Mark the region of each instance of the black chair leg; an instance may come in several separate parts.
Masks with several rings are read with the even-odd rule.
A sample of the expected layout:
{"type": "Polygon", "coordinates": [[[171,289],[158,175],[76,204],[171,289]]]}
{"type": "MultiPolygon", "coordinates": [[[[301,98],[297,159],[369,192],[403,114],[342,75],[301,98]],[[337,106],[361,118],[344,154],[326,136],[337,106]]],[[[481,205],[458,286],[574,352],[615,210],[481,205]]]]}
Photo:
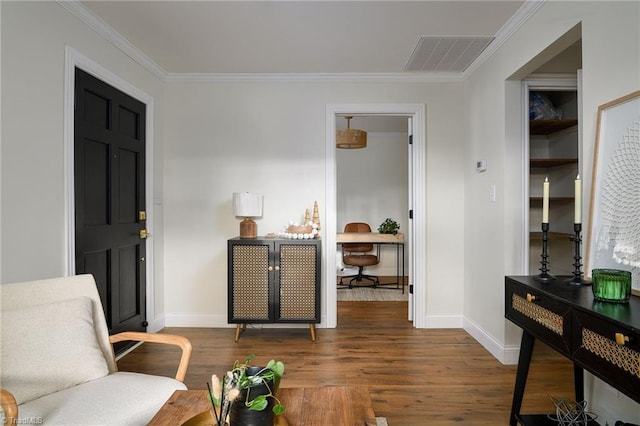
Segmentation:
{"type": "Polygon", "coordinates": [[[365,268],[360,265],[359,270],[357,275],[345,276],[341,277],[340,281],[340,285],[345,285],[343,280],[347,278],[351,278],[349,281],[348,288],[353,288],[353,282],[355,281],[359,282],[365,279],[371,281],[374,287],[379,286],[379,278],[376,276],[374,276],[363,274],[363,268],[365,268]]]}

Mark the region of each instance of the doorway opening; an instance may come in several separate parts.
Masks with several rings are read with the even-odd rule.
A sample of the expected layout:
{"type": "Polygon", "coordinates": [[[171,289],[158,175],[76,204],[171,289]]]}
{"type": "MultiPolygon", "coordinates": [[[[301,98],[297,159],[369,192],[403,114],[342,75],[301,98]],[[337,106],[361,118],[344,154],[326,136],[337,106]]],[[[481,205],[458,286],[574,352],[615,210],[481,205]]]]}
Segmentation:
{"type": "Polygon", "coordinates": [[[337,256],[338,301],[395,301],[408,302],[408,288],[404,284],[408,269],[406,244],[397,244],[396,241],[404,241],[409,222],[408,182],[409,178],[408,165],[410,157],[409,130],[410,118],[403,116],[342,116],[337,119],[338,133],[352,124],[352,128],[367,132],[366,147],[354,149],[336,149],[337,195],[337,232],[346,232],[348,223],[351,229],[366,230],[367,226],[376,240],[387,236],[389,240],[376,244],[339,244],[337,256]],[[395,236],[378,235],[380,226],[387,221],[400,225],[395,236]],[[361,272],[359,266],[362,262],[366,264],[361,272]],[[358,250],[369,250],[365,255],[358,250]]]}
{"type": "Polygon", "coordinates": [[[549,217],[551,240],[549,244],[553,246],[555,265],[550,265],[553,274],[567,274],[562,265],[572,263],[574,245],[570,238],[573,231],[573,185],[577,175],[582,175],[583,154],[581,129],[582,113],[581,101],[582,41],[581,24],[577,24],[542,51],[509,78],[506,87],[506,98],[513,107],[507,109],[506,123],[514,123],[507,130],[509,157],[518,160],[506,162],[506,174],[513,176],[520,176],[518,189],[514,184],[513,193],[521,197],[519,230],[514,228],[514,236],[522,241],[520,256],[520,269],[522,274],[537,274],[540,266],[542,207],[543,181],[548,178],[551,186],[549,217]],[[550,123],[545,128],[540,125],[544,122],[550,123]]]}
{"type": "Polygon", "coordinates": [[[338,230],[336,130],[336,121],[346,115],[369,117],[404,117],[408,123],[408,133],[412,142],[409,146],[408,165],[407,202],[408,208],[412,213],[412,219],[408,221],[405,231],[407,262],[408,267],[406,275],[410,276],[408,303],[408,319],[413,322],[414,327],[425,328],[424,296],[426,292],[426,249],[425,154],[425,106],[421,104],[372,104],[370,105],[328,105],[326,117],[326,164],[327,194],[326,205],[327,217],[325,223],[325,277],[324,297],[326,309],[326,315],[323,322],[327,328],[337,327],[337,280],[336,271],[338,247],[336,242],[338,230]]]}

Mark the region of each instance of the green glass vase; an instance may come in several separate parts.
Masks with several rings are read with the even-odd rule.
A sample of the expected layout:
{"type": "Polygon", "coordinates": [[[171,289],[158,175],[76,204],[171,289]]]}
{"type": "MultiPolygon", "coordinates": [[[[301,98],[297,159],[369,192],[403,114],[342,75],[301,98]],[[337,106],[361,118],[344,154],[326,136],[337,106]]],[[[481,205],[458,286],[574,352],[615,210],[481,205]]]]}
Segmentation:
{"type": "Polygon", "coordinates": [[[627,271],[612,269],[592,269],[592,290],[595,299],[601,301],[620,303],[628,302],[631,294],[631,272],[627,271]]]}

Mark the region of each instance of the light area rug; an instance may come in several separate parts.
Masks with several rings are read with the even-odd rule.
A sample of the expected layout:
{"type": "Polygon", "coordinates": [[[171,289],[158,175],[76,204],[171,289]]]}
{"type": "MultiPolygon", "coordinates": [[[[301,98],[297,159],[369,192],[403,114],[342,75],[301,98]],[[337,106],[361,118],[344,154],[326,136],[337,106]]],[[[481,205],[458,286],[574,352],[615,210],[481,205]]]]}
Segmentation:
{"type": "Polygon", "coordinates": [[[376,417],[376,420],[377,426],[388,426],[388,423],[386,418],[384,417],[376,417]]]}
{"type": "Polygon", "coordinates": [[[364,287],[359,288],[355,287],[350,289],[347,287],[338,287],[337,292],[337,300],[340,301],[408,301],[408,295],[406,287],[404,294],[400,289],[379,287],[378,288],[364,287]]]}

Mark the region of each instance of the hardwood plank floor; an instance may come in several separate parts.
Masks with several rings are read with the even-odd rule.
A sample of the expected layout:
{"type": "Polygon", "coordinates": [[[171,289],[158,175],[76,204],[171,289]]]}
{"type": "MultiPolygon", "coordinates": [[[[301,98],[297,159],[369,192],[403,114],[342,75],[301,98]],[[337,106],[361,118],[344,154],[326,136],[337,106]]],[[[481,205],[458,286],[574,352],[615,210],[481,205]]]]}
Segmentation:
{"type": "MultiPolygon", "coordinates": [[[[238,342],[234,342],[235,328],[166,328],[163,332],[185,335],[192,341],[194,351],[185,382],[190,389],[205,389],[212,373],[223,375],[236,359],[243,359],[249,354],[256,353],[255,365],[263,364],[273,357],[282,360],[286,365],[283,387],[368,385],[376,415],[387,417],[390,426],[413,425],[452,425],[494,426],[508,424],[516,366],[503,366],[466,332],[460,329],[414,329],[407,320],[407,304],[403,302],[338,302],[338,329],[317,329],[317,339],[315,343],[310,340],[308,328],[290,329],[248,328],[238,342]]],[[[554,409],[549,396],[573,397],[573,370],[571,362],[537,341],[523,404],[523,412],[547,412],[554,409]]],[[[118,362],[121,371],[136,371],[173,376],[179,358],[179,350],[145,343],[118,362]]]]}

